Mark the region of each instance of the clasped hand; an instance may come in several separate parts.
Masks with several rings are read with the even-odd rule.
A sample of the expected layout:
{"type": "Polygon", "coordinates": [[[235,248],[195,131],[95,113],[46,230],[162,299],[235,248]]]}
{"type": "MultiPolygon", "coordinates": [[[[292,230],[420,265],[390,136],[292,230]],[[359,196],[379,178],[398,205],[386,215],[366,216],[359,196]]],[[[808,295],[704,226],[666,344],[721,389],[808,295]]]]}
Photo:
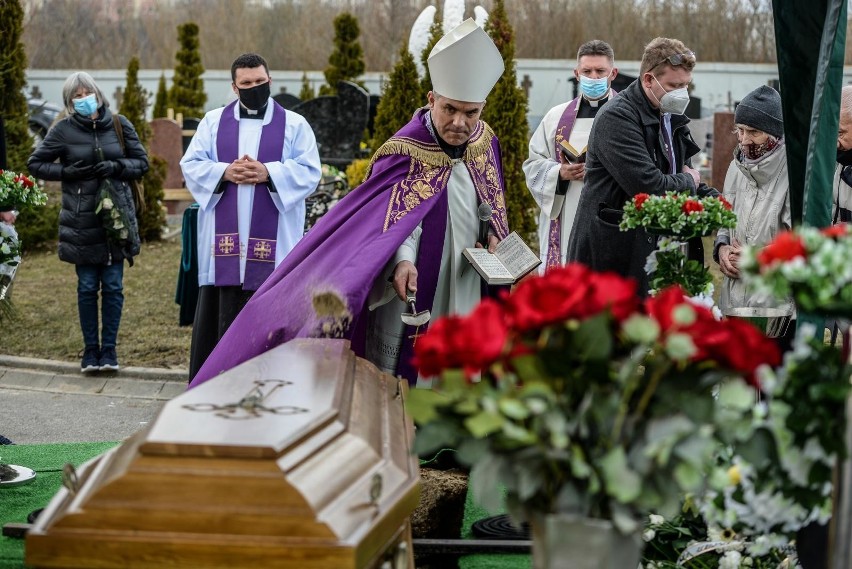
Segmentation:
{"type": "Polygon", "coordinates": [[[573,163],[565,162],[560,165],[560,170],[559,175],[562,180],[583,180],[585,173],[585,164],[581,162],[579,163],[573,163]]]}
{"type": "Polygon", "coordinates": [[[740,275],[739,267],[740,256],[742,248],[739,242],[735,239],[731,245],[721,245],[719,249],[719,263],[721,272],[729,278],[738,279],[740,275]]]}
{"type": "Polygon", "coordinates": [[[246,155],[234,161],[227,167],[223,176],[225,180],[238,184],[256,184],[268,181],[269,177],[268,171],[264,164],[246,155]]]}

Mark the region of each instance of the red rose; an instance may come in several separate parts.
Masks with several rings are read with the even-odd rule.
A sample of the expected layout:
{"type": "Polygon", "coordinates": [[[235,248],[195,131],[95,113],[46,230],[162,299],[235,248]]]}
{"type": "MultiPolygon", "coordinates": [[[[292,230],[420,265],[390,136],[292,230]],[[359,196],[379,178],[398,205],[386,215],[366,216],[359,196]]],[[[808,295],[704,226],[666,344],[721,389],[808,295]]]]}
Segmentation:
{"type": "Polygon", "coordinates": [[[773,241],[761,250],[757,257],[758,263],[762,266],[767,266],[771,264],[775,261],[786,261],[791,260],[797,257],[807,257],[807,252],[801,238],[789,231],[779,233],[773,241]]]}
{"type": "Polygon", "coordinates": [[[742,373],[748,383],[760,390],[760,385],[755,375],[756,369],[763,364],[775,367],[781,363],[781,353],[776,343],[765,336],[763,332],[747,321],[741,319],[734,318],[718,323],[724,328],[730,340],[723,345],[718,345],[710,356],[722,366],[742,373]]]}
{"type": "Polygon", "coordinates": [[[703,206],[700,202],[693,200],[687,200],[682,206],[682,210],[685,214],[689,215],[693,212],[700,212],[704,210],[703,206]]]}
{"type": "Polygon", "coordinates": [[[650,197],[650,195],[646,193],[640,193],[635,195],[633,199],[634,205],[637,210],[641,210],[642,206],[650,197]]]}
{"type": "Polygon", "coordinates": [[[722,196],[717,197],[722,203],[723,207],[730,212],[733,208],[732,204],[722,196]]]}
{"type": "Polygon", "coordinates": [[[34,183],[32,179],[26,176],[22,176],[22,181],[25,187],[30,188],[34,187],[34,183]]]}
{"type": "Polygon", "coordinates": [[[520,283],[506,299],[505,307],[511,327],[521,332],[539,328],[552,324],[574,318],[581,318],[587,315],[586,301],[590,291],[592,271],[583,265],[574,263],[550,270],[543,276],[531,278],[520,283]]]}
{"type": "Polygon", "coordinates": [[[418,340],[415,346],[414,365],[423,376],[436,375],[446,369],[461,368],[469,378],[481,371],[500,357],[508,337],[508,328],[503,307],[496,301],[487,297],[466,317],[452,316],[439,319],[430,326],[426,334],[418,340]]]}
{"type": "Polygon", "coordinates": [[[665,333],[674,328],[673,312],[676,307],[687,301],[683,290],[678,285],[668,287],[654,296],[648,297],[645,301],[645,310],[648,316],[656,320],[660,327],[661,331],[665,333]]]}
{"type": "Polygon", "coordinates": [[[821,230],[821,233],[827,237],[835,239],[847,235],[848,231],[848,226],[844,223],[834,225],[830,226],[821,230]]]}
{"type": "Polygon", "coordinates": [[[589,300],[587,316],[594,315],[608,308],[616,321],[620,322],[626,319],[636,311],[639,301],[637,294],[637,282],[633,279],[629,279],[611,272],[593,273],[591,293],[589,300]]]}

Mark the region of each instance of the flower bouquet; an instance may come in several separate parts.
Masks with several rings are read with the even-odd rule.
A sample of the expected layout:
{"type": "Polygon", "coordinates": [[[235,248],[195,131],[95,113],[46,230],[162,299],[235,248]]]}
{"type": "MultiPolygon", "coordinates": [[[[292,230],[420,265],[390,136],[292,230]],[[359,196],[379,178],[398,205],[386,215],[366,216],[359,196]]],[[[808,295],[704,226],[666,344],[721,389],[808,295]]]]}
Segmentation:
{"type": "MultiPolygon", "coordinates": [[[[117,191],[112,180],[108,178],[103,178],[100,184],[95,212],[100,218],[108,242],[123,251],[129,244],[131,227],[130,214],[122,207],[117,195],[117,191]]],[[[103,149],[98,148],[97,152],[100,160],[104,161],[103,149]]],[[[132,267],[132,257],[128,253],[125,257],[131,260],[132,267]]]]}
{"type": "Polygon", "coordinates": [[[831,492],[834,465],[847,454],[843,439],[836,434],[845,430],[844,408],[850,389],[849,379],[852,367],[841,358],[840,350],[815,337],[815,327],[809,326],[797,336],[793,351],[787,354],[783,366],[777,372],[763,370],[761,380],[766,399],[757,402],[741,401],[743,407],[750,407],[747,420],[736,426],[738,437],[734,444],[719,450],[716,466],[709,472],[710,488],[705,494],[693,496],[687,503],[686,511],[671,520],[652,515],[646,528],[645,567],[668,568],[749,567],[771,569],[796,566],[795,533],[809,523],[825,523],[831,515],[831,492]]]}
{"type": "Polygon", "coordinates": [[[638,194],[624,205],[624,215],[619,228],[624,231],[643,227],[648,233],[665,236],[658,244],[658,248],[649,255],[644,269],[651,277],[649,281],[652,294],[668,286],[679,285],[691,296],[703,295],[707,298],[712,297],[712,276],[702,262],[686,259],[685,244],[690,238],[708,235],[721,228],[733,228],[736,223],[736,216],[733,212],[731,204],[722,197],[695,198],[686,192],[668,192],[664,195],[638,194]]]}
{"type": "Polygon", "coordinates": [[[741,258],[744,282],[758,292],[770,294],[780,299],[792,297],[799,309],[807,312],[848,317],[852,316],[852,228],[842,223],[822,230],[809,227],[801,227],[791,232],[780,232],[773,241],[761,249],[745,247],[741,258]]]}
{"type": "Polygon", "coordinates": [[[12,171],[6,170],[0,170],[0,207],[12,207],[18,209],[41,206],[47,204],[47,195],[37,183],[34,179],[24,174],[18,174],[12,171]]]}
{"type": "Polygon", "coordinates": [[[780,363],[777,348],[749,323],[733,320],[718,322],[708,308],[691,303],[680,288],[672,287],[638,305],[635,282],[610,273],[596,273],[576,263],[522,282],[501,300],[486,299],[468,316],[439,319],[415,345],[415,362],[422,375],[440,375],[434,390],[412,390],[407,404],[418,427],[415,448],[421,453],[448,446],[457,449],[460,462],[470,464],[473,493],[482,504],[493,509],[501,485],[506,491],[507,509],[517,519],[535,522],[543,516],[560,512],[607,520],[623,533],[638,532],[640,519],[650,512],[675,514],[685,493],[699,491],[719,443],[733,440],[728,425],[737,424],[745,410],[727,407],[731,394],[753,396],[758,366],[780,363]]]}

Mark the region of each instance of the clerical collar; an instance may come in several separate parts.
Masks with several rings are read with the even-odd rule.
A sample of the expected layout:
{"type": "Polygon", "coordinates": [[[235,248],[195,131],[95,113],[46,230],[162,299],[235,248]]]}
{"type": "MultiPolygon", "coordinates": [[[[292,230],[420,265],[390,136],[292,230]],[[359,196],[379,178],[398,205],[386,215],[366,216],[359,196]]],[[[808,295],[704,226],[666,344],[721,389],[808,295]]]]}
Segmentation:
{"type": "Polygon", "coordinates": [[[584,102],[593,108],[596,108],[608,101],[609,95],[608,93],[606,96],[595,100],[586,99],[585,95],[582,96],[582,101],[584,102]]]}
{"type": "Polygon", "coordinates": [[[440,136],[435,129],[432,120],[431,111],[429,114],[429,119],[427,122],[427,128],[434,137],[443,151],[453,160],[462,158],[467,147],[469,141],[459,145],[451,145],[440,137],[440,136]]]}
{"type": "Polygon", "coordinates": [[[266,104],[258,110],[254,110],[248,109],[241,104],[239,104],[240,118],[253,119],[258,119],[262,120],[264,118],[267,106],[266,104]]]}

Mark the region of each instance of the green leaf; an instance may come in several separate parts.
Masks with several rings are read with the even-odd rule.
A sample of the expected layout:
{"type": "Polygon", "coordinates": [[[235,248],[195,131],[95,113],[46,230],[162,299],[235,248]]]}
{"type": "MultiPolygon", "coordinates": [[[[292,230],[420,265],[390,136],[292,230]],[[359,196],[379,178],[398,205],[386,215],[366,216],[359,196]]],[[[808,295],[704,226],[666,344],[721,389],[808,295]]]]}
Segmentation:
{"type": "Polygon", "coordinates": [[[529,415],[529,409],[519,400],[507,397],[503,397],[499,402],[499,408],[502,413],[512,419],[516,419],[521,420],[526,419],[529,415]]]}
{"type": "Polygon", "coordinates": [[[468,437],[461,440],[458,446],[457,453],[459,461],[464,464],[471,465],[476,464],[489,454],[490,444],[488,439],[473,439],[468,437]]]}
{"type": "Polygon", "coordinates": [[[536,434],[525,428],[508,421],[505,421],[502,427],[503,434],[509,439],[523,445],[531,445],[538,442],[538,438],[536,434]]]}
{"type": "Polygon", "coordinates": [[[686,462],[682,462],[677,465],[674,470],[674,477],[681,489],[686,492],[696,492],[701,488],[703,479],[702,471],[698,468],[691,464],[686,462]]]}
{"type": "Polygon", "coordinates": [[[500,430],[505,422],[505,417],[497,413],[483,411],[464,420],[465,427],[469,430],[474,437],[481,438],[500,430]]]}
{"type": "Polygon", "coordinates": [[[748,386],[745,382],[740,379],[734,379],[721,384],[719,388],[719,395],[718,400],[720,405],[734,410],[743,411],[749,409],[754,405],[756,398],[756,393],[754,389],[748,386]]]}
{"type": "Polygon", "coordinates": [[[416,431],[414,445],[414,454],[421,455],[433,452],[443,448],[450,448],[454,447],[459,439],[461,434],[457,425],[450,422],[438,421],[419,426],[416,431]]]}
{"type": "Polygon", "coordinates": [[[607,493],[620,502],[629,503],[637,498],[641,492],[641,480],[638,474],[631,470],[628,465],[626,456],[623,447],[616,447],[606,454],[600,461],[600,469],[603,475],[606,486],[607,493]]]}
{"type": "Polygon", "coordinates": [[[589,318],[581,323],[576,331],[571,337],[572,343],[578,359],[583,360],[606,360],[611,356],[613,345],[613,339],[610,330],[610,319],[608,313],[604,312],[597,316],[589,318]]]}
{"type": "Polygon", "coordinates": [[[533,353],[521,356],[512,359],[512,365],[520,381],[526,384],[530,384],[541,383],[543,378],[547,378],[547,373],[539,357],[533,353]]]}
{"type": "Polygon", "coordinates": [[[428,389],[412,389],[409,393],[405,402],[405,406],[415,423],[420,425],[428,423],[438,418],[439,414],[436,408],[449,405],[452,401],[444,392],[428,389]]]}

